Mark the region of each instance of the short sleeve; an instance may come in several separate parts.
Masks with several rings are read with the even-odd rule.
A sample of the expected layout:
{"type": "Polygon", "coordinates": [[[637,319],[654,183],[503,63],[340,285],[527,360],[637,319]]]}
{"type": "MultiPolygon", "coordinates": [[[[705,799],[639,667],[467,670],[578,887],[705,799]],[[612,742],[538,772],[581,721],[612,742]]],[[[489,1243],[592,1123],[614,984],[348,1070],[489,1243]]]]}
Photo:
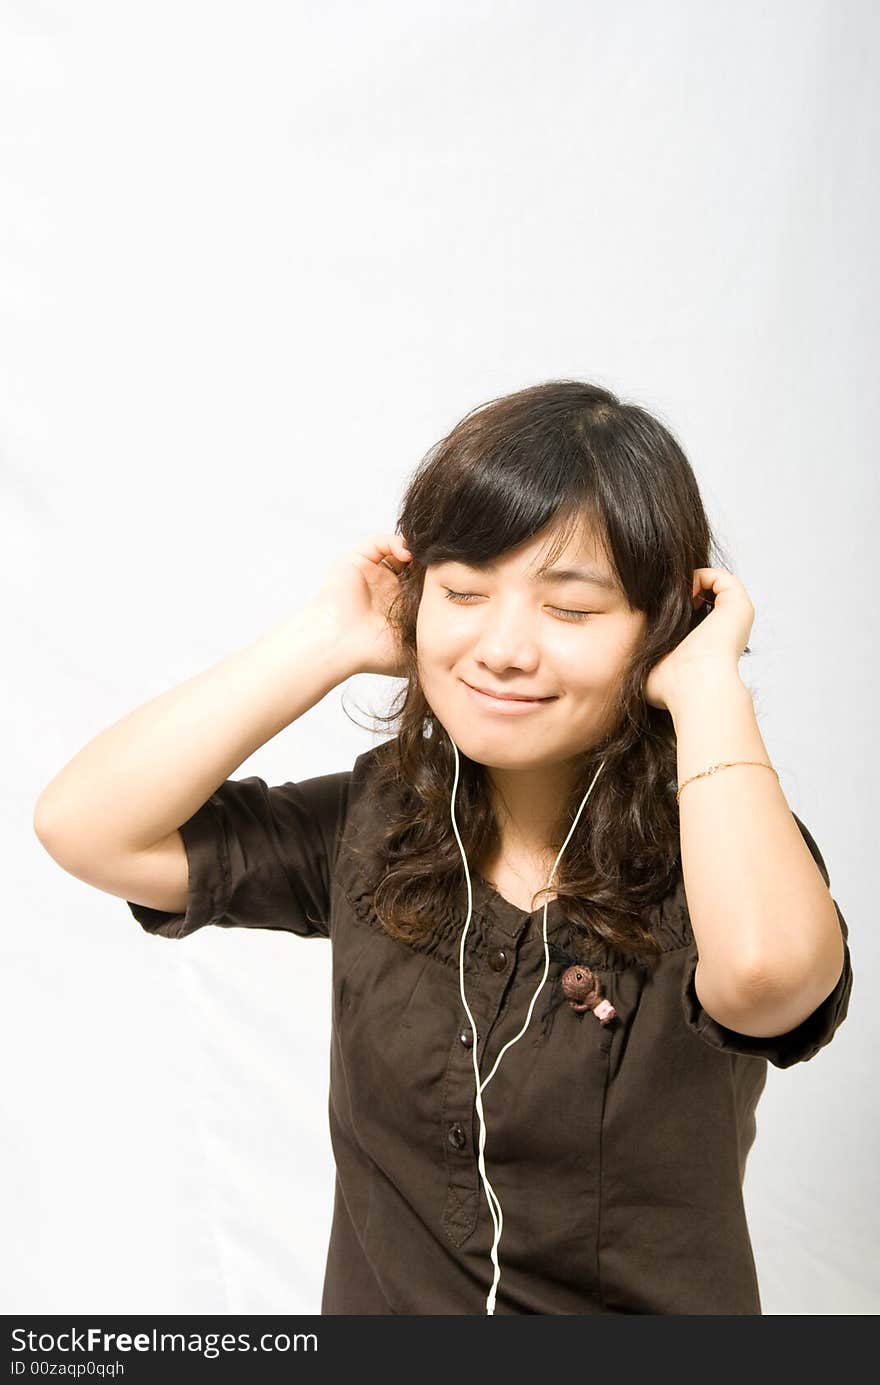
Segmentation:
{"type": "MultiPolygon", "coordinates": [[[[852,985],[852,972],[848,936],[848,928],[837,902],[833,900],[844,943],[844,964],[836,986],[814,1012],[808,1016],[794,1029],[784,1034],[768,1037],[751,1036],[740,1034],[718,1023],[703,1010],[696,993],[694,981],[698,956],[695,944],[687,950],[682,987],[682,1000],[686,1024],[702,1040],[717,1049],[764,1058],[778,1068],[785,1068],[810,1059],[833,1038],[834,1034],[847,1015],[852,985]]],[[[803,837],[826,883],[830,887],[829,874],[816,842],[804,824],[793,814],[803,837]]]]}
{"type": "Polygon", "coordinates": [[[188,861],[188,896],[185,914],[174,914],[126,900],[135,919],[150,933],[178,940],[207,925],[267,928],[291,932],[302,937],[329,937],[330,884],[339,838],[345,822],[351,770],[270,786],[259,776],[227,781],[179,828],[188,861]]]}

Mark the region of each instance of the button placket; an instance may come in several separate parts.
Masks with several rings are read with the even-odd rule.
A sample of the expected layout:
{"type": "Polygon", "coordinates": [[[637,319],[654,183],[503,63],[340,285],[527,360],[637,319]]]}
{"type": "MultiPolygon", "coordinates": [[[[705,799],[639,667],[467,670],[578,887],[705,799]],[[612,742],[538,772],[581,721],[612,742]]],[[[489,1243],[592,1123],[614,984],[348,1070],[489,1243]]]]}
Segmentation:
{"type": "MultiPolygon", "coordinates": [[[[441,1220],[443,1228],[454,1244],[459,1246],[473,1232],[478,1219],[481,1190],[475,1133],[478,1123],[476,1110],[473,1053],[474,1034],[459,995],[459,1021],[452,1040],[444,1090],[442,1125],[448,1172],[447,1196],[441,1220]]],[[[514,974],[517,942],[529,923],[530,915],[522,914],[510,922],[494,919],[482,946],[467,950],[466,942],[465,993],[478,1030],[478,1063],[482,1081],[490,1070],[484,1055],[514,974]],[[470,976],[479,978],[479,991],[468,985],[468,961],[471,965],[470,976]]]]}
{"type": "MultiPolygon", "coordinates": [[[[485,1011],[482,1021],[474,1011],[478,1030],[479,1064],[481,1081],[491,1069],[486,1064],[487,1042],[491,1037],[512,981],[516,962],[516,944],[528,925],[530,916],[523,914],[512,928],[495,922],[479,968],[482,986],[481,995],[485,1011]]],[[[473,1033],[465,1012],[462,1011],[464,1022],[461,1029],[466,1029],[471,1040],[466,1046],[469,1051],[473,1045],[473,1033]]],[[[473,1082],[473,1064],[470,1058],[466,1065],[473,1082]]],[[[468,996],[468,1002],[473,1012],[474,1008],[468,996]]]]}

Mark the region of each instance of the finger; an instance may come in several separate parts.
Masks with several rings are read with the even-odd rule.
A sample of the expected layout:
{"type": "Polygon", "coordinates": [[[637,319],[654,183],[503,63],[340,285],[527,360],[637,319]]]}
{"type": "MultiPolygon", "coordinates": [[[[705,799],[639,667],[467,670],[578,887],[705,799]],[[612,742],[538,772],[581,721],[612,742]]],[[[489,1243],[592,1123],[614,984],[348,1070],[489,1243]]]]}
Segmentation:
{"type": "Polygon", "coordinates": [[[713,606],[715,598],[715,590],[719,573],[724,570],[713,568],[700,568],[694,570],[692,585],[692,602],[695,606],[701,604],[713,606]]]}
{"type": "Polygon", "coordinates": [[[412,555],[400,535],[395,534],[390,536],[391,550],[382,561],[386,566],[399,575],[407,563],[412,561],[412,555]]]}
{"type": "Polygon", "coordinates": [[[388,534],[379,533],[366,537],[358,546],[358,550],[361,554],[374,562],[379,563],[384,556],[391,551],[388,534]]]}
{"type": "Polygon", "coordinates": [[[407,563],[412,561],[412,555],[397,535],[393,537],[393,550],[385,554],[380,560],[379,565],[383,565],[399,576],[404,569],[407,563]]]}
{"type": "Polygon", "coordinates": [[[357,549],[365,557],[378,564],[387,556],[400,555],[401,561],[405,557],[408,561],[412,556],[400,537],[396,534],[380,533],[367,537],[357,549]]]}

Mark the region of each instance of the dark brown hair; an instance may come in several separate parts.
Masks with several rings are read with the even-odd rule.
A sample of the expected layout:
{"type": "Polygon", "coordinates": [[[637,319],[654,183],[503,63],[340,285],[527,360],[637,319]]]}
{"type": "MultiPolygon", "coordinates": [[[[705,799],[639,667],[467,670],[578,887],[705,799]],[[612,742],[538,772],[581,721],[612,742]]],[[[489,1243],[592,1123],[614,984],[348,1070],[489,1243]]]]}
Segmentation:
{"type": "MultiPolygon", "coordinates": [[[[393,805],[379,852],[381,868],[372,884],[374,912],[388,934],[405,939],[429,935],[433,919],[464,905],[463,862],[449,819],[455,760],[450,737],[433,715],[420,686],[416,660],[416,621],[427,566],[452,559],[479,565],[525,542],[553,522],[562,528],[551,562],[579,523],[589,522],[632,609],[647,614],[645,634],[618,682],[613,731],[583,753],[582,772],[561,812],[552,849],[558,853],[600,760],[606,760],[554,876],[553,888],[567,917],[582,928],[587,942],[599,940],[627,955],[647,956],[658,951],[647,911],[671,891],[680,865],[674,728],[670,714],[647,703],[643,689],[648,672],[711,608],[693,609],[692,578],[695,567],[726,566],[708,522],[692,467],[670,430],[645,410],[594,384],[564,378],[539,384],[475,407],[427,453],[408,480],[396,525],[413,556],[400,573],[400,589],[388,614],[405,656],[405,681],[388,715],[373,718],[398,731],[381,761],[377,786],[384,803],[393,805]]],[[[498,843],[498,828],[482,766],[461,753],[455,818],[469,862],[490,858],[498,843]]]]}

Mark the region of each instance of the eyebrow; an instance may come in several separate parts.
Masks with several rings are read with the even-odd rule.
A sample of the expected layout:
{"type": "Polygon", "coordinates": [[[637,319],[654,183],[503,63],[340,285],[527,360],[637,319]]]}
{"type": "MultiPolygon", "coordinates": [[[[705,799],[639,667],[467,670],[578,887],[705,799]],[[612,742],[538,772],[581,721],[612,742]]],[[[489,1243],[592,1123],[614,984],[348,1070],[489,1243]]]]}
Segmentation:
{"type": "MultiPolygon", "coordinates": [[[[536,582],[545,581],[551,583],[579,582],[612,592],[618,592],[618,584],[613,578],[592,567],[548,567],[539,570],[532,580],[536,582]]],[[[458,560],[451,560],[475,571],[497,572],[498,562],[489,559],[479,563],[469,563],[458,560]]]]}

